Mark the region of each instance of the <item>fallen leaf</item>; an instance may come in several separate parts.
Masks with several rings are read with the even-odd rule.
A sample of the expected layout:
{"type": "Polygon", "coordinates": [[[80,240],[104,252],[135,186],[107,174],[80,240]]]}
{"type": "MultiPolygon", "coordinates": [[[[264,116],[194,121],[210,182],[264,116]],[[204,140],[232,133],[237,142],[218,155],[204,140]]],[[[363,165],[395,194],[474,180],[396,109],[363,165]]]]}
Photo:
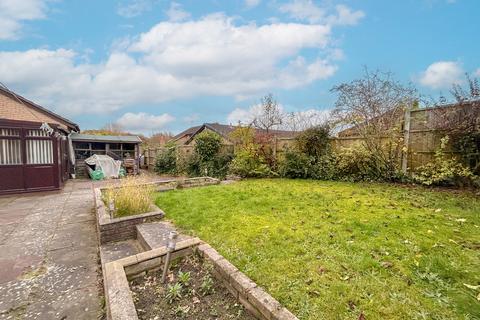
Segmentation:
{"type": "Polygon", "coordinates": [[[466,284],[464,283],[463,285],[470,289],[474,290],[478,290],[480,289],[480,285],[475,285],[477,286],[466,284]]]}
{"type": "Polygon", "coordinates": [[[437,213],[443,211],[441,210],[443,209],[439,208],[434,211],[437,213]]]}
{"type": "Polygon", "coordinates": [[[393,263],[388,261],[385,261],[381,263],[382,267],[387,268],[391,268],[393,265],[393,263]]]}
{"type": "Polygon", "coordinates": [[[366,320],[365,315],[364,316],[363,312],[361,312],[358,318],[358,320],[366,320]]]}

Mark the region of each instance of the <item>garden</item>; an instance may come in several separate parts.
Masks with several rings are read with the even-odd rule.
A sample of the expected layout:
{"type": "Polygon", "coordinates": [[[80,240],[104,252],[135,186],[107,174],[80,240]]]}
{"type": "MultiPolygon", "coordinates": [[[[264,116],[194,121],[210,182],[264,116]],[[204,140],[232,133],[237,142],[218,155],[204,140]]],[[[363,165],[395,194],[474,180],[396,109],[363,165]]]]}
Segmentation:
{"type": "MultiPolygon", "coordinates": [[[[311,119],[288,119],[270,94],[261,101],[261,113],[250,125],[238,125],[226,138],[215,132],[204,130],[192,139],[191,153],[182,153],[174,142],[169,143],[157,154],[155,170],[160,174],[196,177],[205,176],[239,182],[184,189],[180,185],[163,192],[127,182],[122,190],[113,188],[103,195],[105,204],[113,203],[111,213],[119,217],[146,211],[153,202],[182,233],[204,240],[247,276],[300,319],[480,319],[480,203],[480,138],[478,122],[480,115],[480,88],[477,81],[471,80],[469,92],[454,86],[455,104],[430,107],[420,107],[421,99],[414,89],[396,82],[390,74],[366,72],[364,78],[333,87],[339,97],[329,118],[320,123],[311,119]],[[294,122],[295,136],[279,150],[274,129],[288,120],[294,122]]],[[[243,309],[219,290],[220,306],[202,292],[201,286],[208,278],[208,270],[187,259],[188,264],[175,266],[169,285],[158,284],[154,274],[141,279],[132,286],[137,298],[137,309],[147,318],[165,308],[172,317],[199,318],[223,314],[227,318],[247,316],[243,309]],[[201,276],[190,284],[183,283],[187,273],[201,276]],[[167,299],[163,307],[148,303],[156,297],[167,299]],[[206,301],[206,308],[191,303],[195,300],[206,301]]]]}
{"type": "Polygon", "coordinates": [[[233,184],[156,193],[156,204],[166,212],[166,216],[185,232],[193,234],[208,242],[237,267],[301,319],[475,319],[480,317],[480,275],[477,270],[480,263],[480,200],[472,193],[429,189],[422,187],[406,187],[392,184],[337,182],[283,179],[252,179],[233,184]]]}

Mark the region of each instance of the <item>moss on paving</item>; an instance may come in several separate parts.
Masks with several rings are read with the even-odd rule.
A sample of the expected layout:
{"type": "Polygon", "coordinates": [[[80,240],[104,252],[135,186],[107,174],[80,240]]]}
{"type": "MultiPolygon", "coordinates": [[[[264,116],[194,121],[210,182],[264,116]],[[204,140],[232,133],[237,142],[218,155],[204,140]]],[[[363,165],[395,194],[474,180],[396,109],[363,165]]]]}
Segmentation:
{"type": "Polygon", "coordinates": [[[480,200],[471,194],[392,185],[272,179],[268,180],[249,180],[233,184],[158,193],[156,203],[176,225],[208,242],[228,259],[281,302],[301,319],[358,319],[362,313],[366,319],[480,319],[480,290],[463,285],[480,285],[480,200]]]}

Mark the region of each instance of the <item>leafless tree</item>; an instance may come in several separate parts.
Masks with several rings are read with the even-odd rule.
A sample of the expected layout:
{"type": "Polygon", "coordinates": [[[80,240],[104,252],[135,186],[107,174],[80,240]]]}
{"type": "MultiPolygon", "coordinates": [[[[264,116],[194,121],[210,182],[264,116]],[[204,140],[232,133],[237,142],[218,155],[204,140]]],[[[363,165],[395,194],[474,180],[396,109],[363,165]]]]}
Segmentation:
{"type": "Polygon", "coordinates": [[[305,111],[290,112],[285,114],[283,122],[281,128],[286,130],[298,132],[303,131],[310,128],[318,126],[324,126],[328,124],[330,120],[330,112],[321,110],[309,110],[305,111]]]}
{"type": "Polygon", "coordinates": [[[338,95],[332,114],[335,124],[349,127],[343,134],[361,136],[363,144],[375,160],[379,167],[390,172],[394,172],[399,164],[399,158],[403,146],[401,133],[403,115],[406,108],[410,108],[418,102],[418,95],[416,90],[412,85],[405,86],[394,79],[392,73],[377,70],[371,73],[366,67],[363,77],[349,82],[335,86],[330,90],[338,95]]]}
{"type": "Polygon", "coordinates": [[[265,130],[268,135],[270,130],[275,128],[279,126],[283,123],[283,113],[280,107],[275,99],[274,99],[272,94],[269,94],[261,99],[260,111],[255,117],[252,123],[254,127],[265,130]]]}
{"type": "Polygon", "coordinates": [[[428,127],[435,130],[443,135],[448,135],[452,150],[458,153],[463,162],[471,168],[474,173],[480,174],[480,86],[477,78],[472,78],[466,73],[467,84],[465,87],[459,84],[453,84],[450,91],[452,99],[441,97],[439,102],[434,103],[436,108],[431,110],[431,115],[426,123],[428,127]]]}

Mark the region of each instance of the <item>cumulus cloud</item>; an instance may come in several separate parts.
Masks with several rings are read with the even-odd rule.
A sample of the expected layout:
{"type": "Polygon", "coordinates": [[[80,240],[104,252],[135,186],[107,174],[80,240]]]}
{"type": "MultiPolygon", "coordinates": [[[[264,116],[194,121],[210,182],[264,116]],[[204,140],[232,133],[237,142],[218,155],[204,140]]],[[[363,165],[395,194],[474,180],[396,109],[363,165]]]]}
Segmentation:
{"type": "Polygon", "coordinates": [[[115,123],[128,131],[135,132],[140,132],[144,133],[153,132],[159,132],[163,130],[167,124],[172,122],[176,119],[169,114],[165,113],[161,115],[156,115],[148,114],[143,112],[137,113],[133,113],[129,112],[122,115],[115,123]]]}
{"type": "Polygon", "coordinates": [[[440,61],[431,64],[427,68],[419,77],[419,82],[423,85],[430,88],[435,89],[443,89],[450,88],[454,84],[459,84],[463,83],[463,78],[464,72],[462,67],[459,62],[451,61],[440,61]]]}
{"type": "Polygon", "coordinates": [[[480,77],[480,68],[479,68],[475,71],[474,76],[479,77],[480,77]]]}
{"type": "Polygon", "coordinates": [[[245,6],[248,8],[253,8],[259,5],[261,1],[262,0],[245,0],[245,6]]]}
{"type": "Polygon", "coordinates": [[[103,62],[94,64],[84,60],[77,52],[65,49],[35,49],[24,51],[0,52],[0,73],[5,84],[34,100],[68,116],[84,113],[106,113],[139,104],[154,104],[181,98],[189,98],[202,95],[233,96],[239,99],[265,93],[273,89],[289,89],[306,85],[314,81],[331,77],[336,71],[335,59],[331,56],[332,46],[331,25],[273,22],[268,24],[242,23],[222,14],[212,14],[196,20],[180,21],[163,21],[138,36],[126,39],[112,48],[112,52],[103,62]],[[304,49],[317,50],[316,58],[307,58],[301,55],[304,49]]]}
{"type": "Polygon", "coordinates": [[[121,16],[125,17],[126,18],[132,18],[140,15],[147,11],[148,11],[152,9],[152,4],[151,0],[130,0],[119,5],[117,9],[117,13],[121,16]]]}
{"type": "Polygon", "coordinates": [[[189,18],[190,17],[190,13],[189,13],[184,10],[183,10],[181,5],[175,2],[171,2],[169,9],[166,12],[167,15],[170,21],[172,21],[176,22],[185,20],[189,18]]]}
{"type": "Polygon", "coordinates": [[[293,18],[301,21],[305,20],[311,23],[318,23],[320,22],[332,25],[356,25],[365,15],[364,11],[359,10],[355,11],[345,5],[337,5],[335,8],[334,13],[328,13],[330,12],[329,8],[317,6],[312,0],[293,0],[293,1],[282,5],[279,9],[280,11],[289,15],[293,18]]]}
{"type": "Polygon", "coordinates": [[[21,30],[24,22],[29,21],[43,19],[46,17],[47,5],[47,0],[24,0],[20,1],[16,0],[0,0],[0,40],[15,40],[21,37],[21,30]]]}

